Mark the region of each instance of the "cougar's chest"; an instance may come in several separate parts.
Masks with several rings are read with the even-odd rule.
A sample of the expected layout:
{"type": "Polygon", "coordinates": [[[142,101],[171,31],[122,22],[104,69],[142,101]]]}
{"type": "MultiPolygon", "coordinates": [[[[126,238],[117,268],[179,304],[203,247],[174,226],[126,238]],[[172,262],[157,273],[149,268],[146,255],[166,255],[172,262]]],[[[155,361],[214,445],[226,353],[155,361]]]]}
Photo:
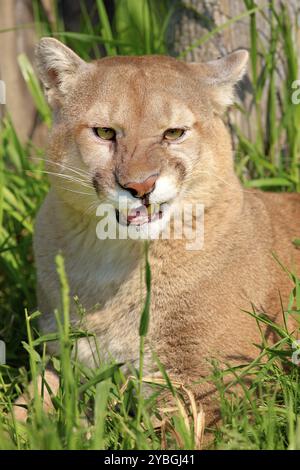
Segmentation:
{"type": "Polygon", "coordinates": [[[86,246],[82,249],[74,250],[67,256],[66,267],[72,295],[77,295],[82,305],[87,309],[91,309],[95,307],[102,308],[111,298],[115,296],[123,283],[129,278],[140,262],[139,251],[136,247],[129,243],[121,243],[124,241],[114,240],[99,240],[86,246]]]}

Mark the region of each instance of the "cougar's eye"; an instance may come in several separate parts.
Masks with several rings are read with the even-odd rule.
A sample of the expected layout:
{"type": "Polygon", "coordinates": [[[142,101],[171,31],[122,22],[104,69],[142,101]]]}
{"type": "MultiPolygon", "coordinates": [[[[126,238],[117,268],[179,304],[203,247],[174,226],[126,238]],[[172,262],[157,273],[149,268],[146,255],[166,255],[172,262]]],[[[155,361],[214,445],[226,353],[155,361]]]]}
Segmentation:
{"type": "Polygon", "coordinates": [[[178,139],[184,135],[185,131],[184,129],[176,128],[172,129],[167,129],[164,133],[164,139],[170,141],[174,141],[178,139]]]}
{"type": "Polygon", "coordinates": [[[94,128],[94,131],[97,136],[102,139],[111,141],[115,140],[116,134],[115,130],[111,128],[101,127],[96,127],[98,128],[94,128]]]}

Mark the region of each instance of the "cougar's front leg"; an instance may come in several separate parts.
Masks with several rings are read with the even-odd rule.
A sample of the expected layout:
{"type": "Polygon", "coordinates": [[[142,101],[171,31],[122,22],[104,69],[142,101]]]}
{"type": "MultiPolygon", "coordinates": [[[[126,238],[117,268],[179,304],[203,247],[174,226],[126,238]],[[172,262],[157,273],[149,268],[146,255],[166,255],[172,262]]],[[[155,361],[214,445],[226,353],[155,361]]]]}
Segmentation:
{"type": "MultiPolygon", "coordinates": [[[[38,378],[38,383],[37,385],[39,394],[42,395],[42,386],[43,388],[43,410],[46,412],[50,412],[53,408],[51,397],[48,391],[48,386],[54,396],[57,394],[59,386],[59,377],[51,368],[46,368],[43,378],[41,375],[38,378]],[[43,381],[46,382],[47,386],[46,387],[45,383],[43,387],[43,381]]],[[[13,411],[15,418],[19,421],[25,422],[28,417],[28,412],[27,407],[29,403],[33,400],[34,396],[34,385],[32,381],[29,386],[27,391],[22,394],[15,402],[13,406],[13,411]]]]}

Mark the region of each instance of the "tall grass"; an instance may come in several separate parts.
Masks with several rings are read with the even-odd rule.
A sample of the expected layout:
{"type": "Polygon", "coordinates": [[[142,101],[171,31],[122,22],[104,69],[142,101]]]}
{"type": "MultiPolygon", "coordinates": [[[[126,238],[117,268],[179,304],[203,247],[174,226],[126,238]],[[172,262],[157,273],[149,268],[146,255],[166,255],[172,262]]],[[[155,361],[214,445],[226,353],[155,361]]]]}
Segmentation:
{"type": "MultiPolygon", "coordinates": [[[[273,0],[268,3],[268,9],[252,12],[250,16],[250,57],[256,124],[256,137],[250,142],[236,126],[235,128],[238,138],[238,153],[243,161],[247,160],[248,178],[243,179],[246,186],[266,189],[279,190],[300,191],[299,157],[300,153],[300,107],[292,103],[292,84],[298,77],[299,67],[297,45],[293,32],[297,31],[297,19],[289,17],[288,6],[281,2],[277,8],[273,0]],[[270,40],[268,44],[264,44],[257,28],[257,15],[262,15],[270,30],[270,40]]],[[[253,11],[255,4],[254,0],[243,0],[248,11],[253,11]]]]}
{"type": "MultiPolygon", "coordinates": [[[[32,251],[32,237],[35,215],[48,189],[48,184],[43,174],[43,149],[36,148],[31,141],[21,144],[9,115],[2,122],[0,136],[0,334],[7,345],[7,365],[0,367],[0,449],[123,449],[200,448],[204,421],[201,410],[196,408],[192,394],[179,383],[172,384],[157,357],[163,380],[151,385],[153,393],[144,397],[143,384],[150,381],[143,375],[144,340],[147,333],[151,295],[151,269],[145,252],[147,297],[141,315],[140,334],[140,369],[132,371],[130,378],[123,377],[122,364],[110,363],[91,370],[76,361],[76,338],[87,337],[88,331],[70,328],[69,319],[68,286],[62,258],[57,257],[57,268],[61,282],[61,308],[55,313],[58,333],[41,337],[38,333],[35,291],[35,274],[32,251]],[[60,377],[59,394],[52,398],[54,408],[50,416],[43,412],[43,397],[37,391],[38,374],[44,376],[46,364],[50,362],[60,377]],[[25,425],[14,420],[12,406],[14,399],[26,389],[29,381],[33,381],[36,393],[28,406],[29,422],[25,425]],[[158,406],[157,395],[168,390],[176,406],[173,413],[158,406]],[[60,357],[48,358],[45,345],[54,339],[60,342],[60,357]]],[[[297,77],[298,66],[296,49],[291,36],[291,19],[283,3],[278,10],[271,1],[269,16],[251,0],[245,0],[245,16],[250,16],[251,60],[256,122],[256,137],[250,142],[236,126],[238,149],[237,169],[245,185],[278,190],[299,190],[299,150],[300,108],[291,103],[291,84],[297,77]],[[270,47],[263,47],[256,26],[257,15],[264,15],[271,26],[270,47]],[[280,48],[284,51],[284,77],[279,93],[276,88],[278,82],[277,55],[280,48]],[[267,95],[267,122],[262,121],[262,98],[267,95]],[[283,117],[278,124],[279,111],[283,117]]],[[[291,362],[296,333],[270,323],[281,339],[274,345],[266,344],[263,338],[258,348],[257,359],[246,367],[223,370],[216,363],[212,364],[212,379],[219,391],[222,425],[210,430],[214,448],[300,449],[300,430],[299,367],[291,362]],[[242,382],[246,374],[252,373],[253,383],[246,389],[242,382]],[[238,382],[242,391],[238,395],[231,386],[238,382]],[[224,379],[230,373],[234,378],[229,386],[224,379]]],[[[102,55],[167,53],[164,38],[169,19],[173,12],[168,1],[127,0],[117,1],[114,20],[110,22],[103,0],[95,1],[93,12],[88,12],[81,1],[81,29],[79,33],[65,31],[57,7],[54,22],[49,24],[38,0],[33,0],[37,36],[53,35],[66,43],[85,59],[102,55]]],[[[51,123],[51,116],[38,81],[26,56],[21,55],[18,60],[24,78],[32,95],[41,120],[49,127],[51,123]]],[[[293,275],[294,289],[288,306],[283,306],[283,314],[300,313],[300,280],[293,275]]],[[[270,321],[254,312],[244,312],[259,324],[270,321]]],[[[219,31],[213,31],[199,41],[203,44],[219,31]]],[[[221,27],[231,27],[236,19],[221,27]]],[[[49,388],[45,379],[43,389],[49,388]]]]}
{"type": "MultiPolygon", "coordinates": [[[[57,321],[57,333],[40,337],[35,334],[32,324],[40,313],[25,314],[28,340],[23,345],[29,356],[29,371],[25,378],[25,383],[31,379],[33,384],[33,395],[27,406],[30,421],[25,425],[15,420],[11,399],[13,395],[7,394],[7,385],[2,378],[0,429],[0,448],[35,449],[157,449],[164,447],[195,449],[200,446],[203,427],[202,413],[193,415],[190,419],[188,405],[176,391],[176,384],[171,391],[178,405],[177,411],[171,416],[156,404],[157,390],[147,398],[143,397],[142,386],[144,382],[151,384],[151,380],[143,376],[144,339],[149,325],[150,271],[146,249],[146,281],[147,293],[140,324],[140,371],[133,371],[131,376],[125,377],[122,371],[122,364],[113,363],[102,365],[91,370],[77,361],[75,340],[82,336],[94,340],[87,331],[71,329],[69,318],[69,290],[62,257],[58,254],[56,261],[61,287],[61,308],[54,313],[57,321]],[[45,368],[50,362],[61,380],[58,396],[52,396],[45,374],[45,368]],[[44,390],[48,390],[52,398],[53,410],[50,415],[43,411],[44,396],[39,390],[38,381],[39,375],[44,377],[44,390]],[[60,347],[59,358],[48,358],[45,353],[46,342],[58,340],[60,347]]],[[[168,379],[165,385],[162,380],[152,384],[161,389],[168,389],[168,379]]],[[[191,405],[195,411],[195,401],[190,393],[191,405]]],[[[4,371],[10,367],[3,366],[4,371]]]]}

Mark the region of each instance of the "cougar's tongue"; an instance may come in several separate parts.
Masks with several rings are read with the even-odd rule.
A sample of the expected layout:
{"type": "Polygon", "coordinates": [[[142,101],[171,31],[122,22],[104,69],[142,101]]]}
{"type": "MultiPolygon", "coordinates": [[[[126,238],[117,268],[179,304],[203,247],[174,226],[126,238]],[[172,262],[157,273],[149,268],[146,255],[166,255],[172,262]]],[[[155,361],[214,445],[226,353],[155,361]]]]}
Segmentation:
{"type": "Polygon", "coordinates": [[[149,204],[147,205],[142,205],[136,208],[128,210],[128,212],[123,210],[120,211],[116,210],[117,218],[118,222],[124,225],[141,225],[152,222],[155,220],[162,218],[162,211],[159,205],[149,204]]]}
{"type": "MultiPolygon", "coordinates": [[[[128,224],[141,225],[148,222],[149,220],[149,216],[148,211],[146,206],[142,205],[137,208],[133,209],[132,209],[128,212],[127,217],[127,222],[128,224]]],[[[150,217],[151,219],[151,214],[150,217]]]]}

